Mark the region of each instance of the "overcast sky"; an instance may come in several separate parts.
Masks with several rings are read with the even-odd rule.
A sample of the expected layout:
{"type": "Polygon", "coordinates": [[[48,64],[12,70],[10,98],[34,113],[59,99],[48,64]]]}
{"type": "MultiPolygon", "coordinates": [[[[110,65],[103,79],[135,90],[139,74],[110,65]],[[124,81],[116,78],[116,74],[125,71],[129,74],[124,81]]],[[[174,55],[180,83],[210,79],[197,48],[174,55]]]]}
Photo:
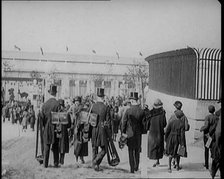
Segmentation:
{"type": "Polygon", "coordinates": [[[199,48],[221,48],[221,4],[216,0],[113,0],[104,2],[97,1],[83,2],[79,1],[75,2],[69,1],[65,2],[51,1],[46,2],[42,1],[36,2],[27,1],[23,2],[2,2],[2,50],[15,50],[13,45],[17,45],[23,51],[40,52],[40,45],[44,52],[66,53],[66,46],[68,46],[68,53],[75,54],[93,54],[91,50],[95,50],[97,55],[116,56],[117,51],[121,57],[139,57],[139,51],[141,51],[144,57],[157,53],[184,48],[188,46],[199,48]]]}

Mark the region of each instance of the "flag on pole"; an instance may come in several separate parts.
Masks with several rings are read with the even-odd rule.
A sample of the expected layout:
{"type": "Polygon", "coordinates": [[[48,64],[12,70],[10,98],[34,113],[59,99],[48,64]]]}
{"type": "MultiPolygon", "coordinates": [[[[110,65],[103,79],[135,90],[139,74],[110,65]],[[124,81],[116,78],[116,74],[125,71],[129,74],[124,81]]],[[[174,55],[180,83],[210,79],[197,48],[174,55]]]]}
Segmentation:
{"type": "Polygon", "coordinates": [[[21,51],[21,50],[18,46],[14,45],[14,48],[17,50],[21,51]]]}
{"type": "Polygon", "coordinates": [[[42,55],[44,55],[42,47],[40,47],[40,48],[42,55]]]}
{"type": "Polygon", "coordinates": [[[138,55],[143,56],[141,52],[138,53],[140,54],[138,55]]]}
{"type": "Polygon", "coordinates": [[[116,54],[119,60],[119,53],[117,51],[116,54]]]}
{"type": "Polygon", "coordinates": [[[96,51],[94,50],[91,51],[95,54],[96,54],[96,51]]]}
{"type": "Polygon", "coordinates": [[[66,46],[66,50],[68,53],[68,46],[66,46]]]}

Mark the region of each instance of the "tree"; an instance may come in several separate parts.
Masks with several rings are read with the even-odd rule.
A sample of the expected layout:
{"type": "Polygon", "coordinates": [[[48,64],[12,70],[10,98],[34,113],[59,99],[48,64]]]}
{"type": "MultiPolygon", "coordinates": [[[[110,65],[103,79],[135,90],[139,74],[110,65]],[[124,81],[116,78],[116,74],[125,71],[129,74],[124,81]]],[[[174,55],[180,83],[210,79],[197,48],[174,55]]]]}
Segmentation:
{"type": "Polygon", "coordinates": [[[134,61],[133,65],[127,67],[128,71],[129,72],[125,73],[124,78],[123,78],[126,83],[128,83],[128,85],[133,86],[134,89],[137,90],[137,84],[141,85],[140,86],[142,96],[142,100],[143,105],[145,101],[144,98],[144,89],[148,83],[149,71],[148,65],[143,62],[140,62],[134,61]]]}

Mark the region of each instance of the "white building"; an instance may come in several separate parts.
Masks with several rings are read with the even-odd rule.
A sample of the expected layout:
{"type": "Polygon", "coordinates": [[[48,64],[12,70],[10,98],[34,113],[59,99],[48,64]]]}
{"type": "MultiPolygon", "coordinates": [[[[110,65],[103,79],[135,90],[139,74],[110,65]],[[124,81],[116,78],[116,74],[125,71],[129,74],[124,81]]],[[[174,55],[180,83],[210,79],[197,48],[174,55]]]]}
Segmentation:
{"type": "Polygon", "coordinates": [[[29,94],[28,98],[32,101],[36,100],[40,95],[44,95],[46,101],[48,97],[48,91],[50,83],[56,83],[58,87],[58,98],[64,98],[73,97],[77,95],[84,96],[88,94],[95,93],[97,87],[105,87],[105,94],[110,97],[120,95],[127,95],[130,90],[134,90],[141,92],[139,84],[138,84],[136,89],[130,89],[123,79],[125,72],[127,72],[127,67],[139,62],[146,63],[143,58],[121,58],[93,55],[90,56],[84,55],[58,54],[46,53],[42,55],[36,52],[8,51],[2,51],[2,86],[5,91],[5,101],[9,99],[8,89],[13,88],[14,90],[15,100],[21,100],[21,95],[18,94],[18,89],[21,93],[26,92],[29,94]],[[36,79],[37,83],[35,85],[33,80],[36,79]]]}

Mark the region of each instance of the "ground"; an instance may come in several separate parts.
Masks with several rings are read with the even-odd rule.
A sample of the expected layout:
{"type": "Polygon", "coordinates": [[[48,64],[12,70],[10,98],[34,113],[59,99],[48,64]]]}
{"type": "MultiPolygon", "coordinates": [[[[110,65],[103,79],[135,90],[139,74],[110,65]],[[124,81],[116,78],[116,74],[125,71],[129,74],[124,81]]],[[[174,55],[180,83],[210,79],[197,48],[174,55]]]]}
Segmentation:
{"type": "MultiPolygon", "coordinates": [[[[53,162],[52,153],[50,155],[49,167],[45,168],[35,160],[35,151],[36,131],[32,132],[29,126],[27,132],[22,132],[21,127],[17,124],[12,124],[8,121],[2,124],[2,178],[15,178],[22,179],[26,178],[49,179],[68,179],[77,178],[81,179],[88,178],[211,178],[208,170],[203,167],[203,158],[204,154],[202,140],[195,143],[189,142],[187,143],[188,158],[181,158],[181,162],[182,170],[176,171],[174,168],[172,173],[167,173],[168,165],[168,159],[165,155],[160,161],[160,166],[153,168],[152,166],[154,161],[148,159],[146,154],[147,148],[147,135],[143,135],[143,140],[142,151],[140,161],[140,170],[134,174],[129,173],[129,167],[127,147],[126,145],[123,150],[118,149],[117,141],[115,144],[121,161],[119,165],[115,167],[108,166],[107,158],[105,157],[101,165],[101,171],[97,172],[91,168],[91,157],[92,155],[90,142],[89,145],[89,156],[85,158],[86,163],[84,164],[76,163],[73,153],[73,146],[65,157],[65,164],[59,168],[53,168],[52,166],[53,162]]],[[[220,178],[219,171],[216,178],[220,178]]],[[[188,133],[185,134],[188,138],[188,133]]]]}

